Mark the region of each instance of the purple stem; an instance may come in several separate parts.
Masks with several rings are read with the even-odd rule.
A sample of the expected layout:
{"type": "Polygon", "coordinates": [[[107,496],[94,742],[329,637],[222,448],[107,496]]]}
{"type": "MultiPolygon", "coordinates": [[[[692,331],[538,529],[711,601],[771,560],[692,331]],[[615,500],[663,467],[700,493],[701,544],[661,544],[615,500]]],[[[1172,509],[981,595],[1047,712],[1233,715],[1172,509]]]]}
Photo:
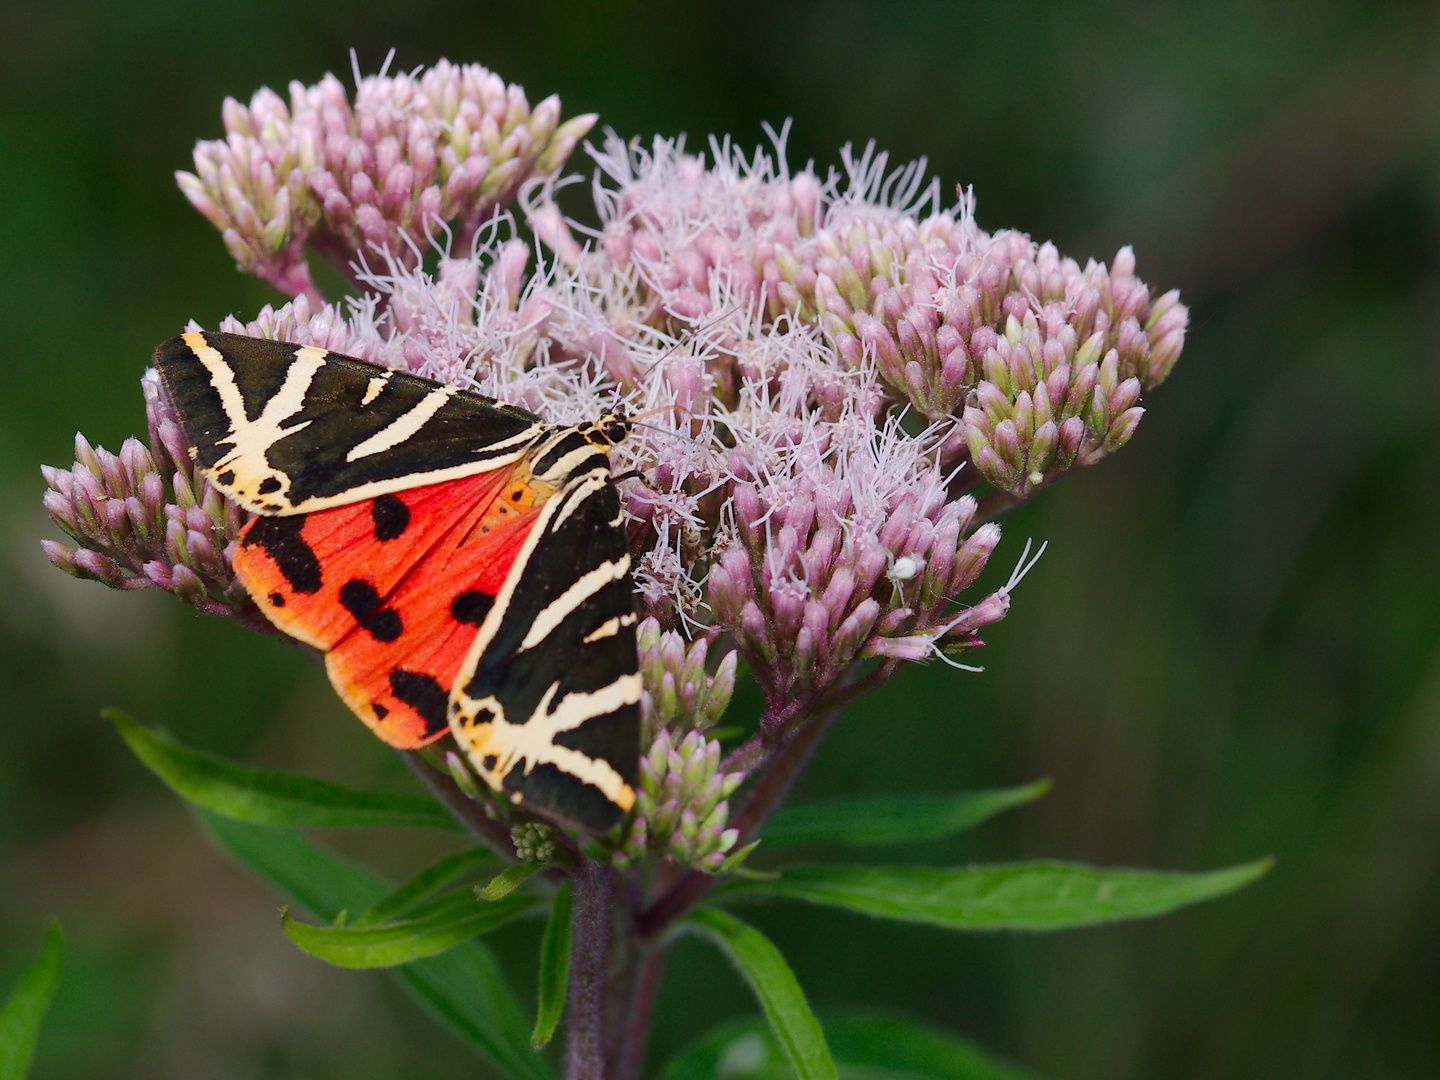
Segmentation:
{"type": "Polygon", "coordinates": [[[567,999],[568,1035],[566,1080],[604,1080],[604,979],[609,940],[612,928],[613,882],[609,869],[596,861],[586,859],[570,873],[573,891],[572,938],[567,999]]]}
{"type": "Polygon", "coordinates": [[[1005,490],[996,490],[979,501],[973,523],[977,525],[991,521],[1028,500],[1028,496],[1024,497],[1018,497],[1005,490]]]}
{"type": "Polygon", "coordinates": [[[656,947],[646,951],[630,992],[621,1040],[611,1080],[636,1080],[640,1075],[650,1028],[651,1016],[663,973],[665,956],[665,947],[656,947]]]}

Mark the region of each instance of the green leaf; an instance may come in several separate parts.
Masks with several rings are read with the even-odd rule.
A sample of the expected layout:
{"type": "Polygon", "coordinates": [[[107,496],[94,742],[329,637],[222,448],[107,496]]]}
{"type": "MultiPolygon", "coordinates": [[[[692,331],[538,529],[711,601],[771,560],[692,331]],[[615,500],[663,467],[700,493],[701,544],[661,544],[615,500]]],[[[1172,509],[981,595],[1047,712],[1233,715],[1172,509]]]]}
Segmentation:
{"type": "Polygon", "coordinates": [[[777,880],[738,882],[726,890],[786,897],[852,910],[877,917],[924,923],[965,930],[1004,929],[1050,930],[1154,916],[1229,893],[1261,877],[1273,863],[1266,859],[1206,873],[1096,868],[1059,862],[1020,863],[958,868],[808,866],[788,867],[777,880]]]}
{"type": "Polygon", "coordinates": [[[842,1063],[842,1076],[895,1077],[908,1076],[938,1080],[1034,1080],[1035,1074],[995,1060],[966,1040],[894,1014],[867,1011],[835,1014],[825,1018],[823,1023],[833,1052],[842,1063]]]}
{"type": "Polygon", "coordinates": [[[774,1034],[796,1074],[803,1080],[835,1080],[837,1074],[820,1025],[813,1014],[793,973],[777,948],[759,931],[726,912],[716,909],[700,909],[686,919],[688,925],[716,943],[737,966],[751,987],[774,1034]]]}
{"type": "Polygon", "coordinates": [[[32,1061],[41,1023],[58,985],[63,957],[63,940],[58,923],[52,917],[48,922],[44,941],[38,958],[20,978],[0,1007],[0,1080],[24,1080],[32,1061]]]}
{"type": "Polygon", "coordinates": [[[386,825],[417,826],[455,830],[459,825],[441,806],[426,797],[405,793],[355,790],[303,775],[249,768],[203,752],[184,747],[167,736],[144,727],[114,708],[102,711],[141,762],[181,796],[212,813],[240,822],[287,827],[344,827],[386,825]]]}
{"type": "Polygon", "coordinates": [[[566,881],[557,892],[546,925],[542,940],[538,975],[539,993],[536,1023],[530,1039],[531,1047],[538,1051],[549,1043],[563,1014],[566,998],[570,955],[572,898],[570,885],[566,881]]]}
{"type": "Polygon", "coordinates": [[[822,842],[872,845],[921,842],[943,838],[974,826],[1004,810],[1033,801],[1047,792],[1052,784],[1046,778],[1021,787],[940,795],[884,796],[856,797],[815,804],[783,807],[771,817],[761,833],[767,844],[788,844],[822,842]]]}
{"type": "Polygon", "coordinates": [[[476,890],[476,895],[481,899],[487,901],[495,901],[507,896],[532,876],[544,868],[545,864],[538,862],[525,862],[509,866],[486,885],[476,890]]]}
{"type": "Polygon", "coordinates": [[[412,910],[417,904],[472,870],[497,861],[494,854],[483,848],[473,848],[447,857],[418,873],[409,881],[367,909],[349,925],[355,928],[361,928],[391,921],[412,910]]]}
{"type": "Polygon", "coordinates": [[[487,903],[478,899],[470,889],[446,895],[414,917],[377,926],[356,927],[313,925],[296,920],[285,914],[281,920],[285,932],[303,951],[334,965],[350,969],[391,967],[434,956],[495,928],[539,904],[536,897],[520,896],[487,903]]]}
{"type": "MultiPolygon", "coordinates": [[[[489,946],[474,939],[441,955],[386,971],[443,1024],[452,1030],[484,1059],[506,1075],[525,1080],[550,1080],[552,1074],[543,1058],[530,1050],[528,1023],[489,946]]],[[[237,823],[200,811],[198,817],[218,846],[282,893],[300,903],[319,919],[332,920],[344,907],[367,909],[387,894],[386,886],[371,874],[342,861],[293,832],[237,823]]]]}
{"type": "MultiPolygon", "coordinates": [[[[841,1080],[1034,1080],[1034,1074],[1000,1063],[966,1041],[893,1014],[866,1011],[822,1015],[821,1020],[841,1080]]],[[[762,1017],[746,1017],[724,1023],[681,1050],[660,1070],[660,1080],[791,1080],[795,1075],[762,1017]]]]}

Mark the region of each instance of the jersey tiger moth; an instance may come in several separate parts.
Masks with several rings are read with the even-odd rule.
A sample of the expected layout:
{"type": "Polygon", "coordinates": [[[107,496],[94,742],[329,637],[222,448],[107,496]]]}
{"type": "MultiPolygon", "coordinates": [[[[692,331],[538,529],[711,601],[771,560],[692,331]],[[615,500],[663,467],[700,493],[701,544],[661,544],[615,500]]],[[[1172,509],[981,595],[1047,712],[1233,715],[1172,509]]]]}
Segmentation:
{"type": "Polygon", "coordinates": [[[518,407],[318,348],[221,333],[191,332],[161,344],[154,360],[199,470],[218,491],[253,513],[232,553],[236,577],[275,627],[323,652],[330,680],[346,704],[389,745],[414,750],[451,732],[486,783],[515,803],[593,835],[607,832],[633,804],[638,771],[640,691],[629,549],[607,451],[631,431],[623,413],[572,427],[551,425],[518,407]]]}

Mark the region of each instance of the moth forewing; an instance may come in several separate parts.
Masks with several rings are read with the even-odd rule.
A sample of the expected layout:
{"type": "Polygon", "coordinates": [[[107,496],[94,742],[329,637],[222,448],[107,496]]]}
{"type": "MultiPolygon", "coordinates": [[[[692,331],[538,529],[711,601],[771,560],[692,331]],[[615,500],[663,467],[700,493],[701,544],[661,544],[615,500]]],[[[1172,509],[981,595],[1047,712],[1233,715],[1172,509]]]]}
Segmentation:
{"type": "Polygon", "coordinates": [[[450,713],[452,731],[488,784],[515,802],[536,807],[593,832],[606,832],[633,804],[638,775],[640,682],[635,639],[634,593],[618,495],[603,457],[600,465],[574,476],[547,504],[536,527],[477,636],[455,682],[450,713]]]}
{"type": "Polygon", "coordinates": [[[554,429],[526,411],[404,372],[396,371],[316,348],[213,332],[191,332],[165,342],[156,350],[155,363],[199,468],[222,494],[254,513],[277,515],[306,513],[496,469],[520,461],[554,429]]]}

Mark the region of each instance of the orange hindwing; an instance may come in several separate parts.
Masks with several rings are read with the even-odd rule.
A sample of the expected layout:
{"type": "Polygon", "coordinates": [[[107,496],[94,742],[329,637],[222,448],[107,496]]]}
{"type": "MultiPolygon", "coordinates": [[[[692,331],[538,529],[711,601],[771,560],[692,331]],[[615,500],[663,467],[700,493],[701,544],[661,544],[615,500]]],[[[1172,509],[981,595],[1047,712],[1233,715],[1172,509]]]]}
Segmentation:
{"type": "Polygon", "coordinates": [[[255,518],[246,526],[233,557],[235,572],[272,624],[324,652],[330,679],[346,704],[387,743],[408,750],[428,743],[448,732],[446,708],[455,674],[534,522],[537,491],[505,468],[306,514],[255,518]]]}

